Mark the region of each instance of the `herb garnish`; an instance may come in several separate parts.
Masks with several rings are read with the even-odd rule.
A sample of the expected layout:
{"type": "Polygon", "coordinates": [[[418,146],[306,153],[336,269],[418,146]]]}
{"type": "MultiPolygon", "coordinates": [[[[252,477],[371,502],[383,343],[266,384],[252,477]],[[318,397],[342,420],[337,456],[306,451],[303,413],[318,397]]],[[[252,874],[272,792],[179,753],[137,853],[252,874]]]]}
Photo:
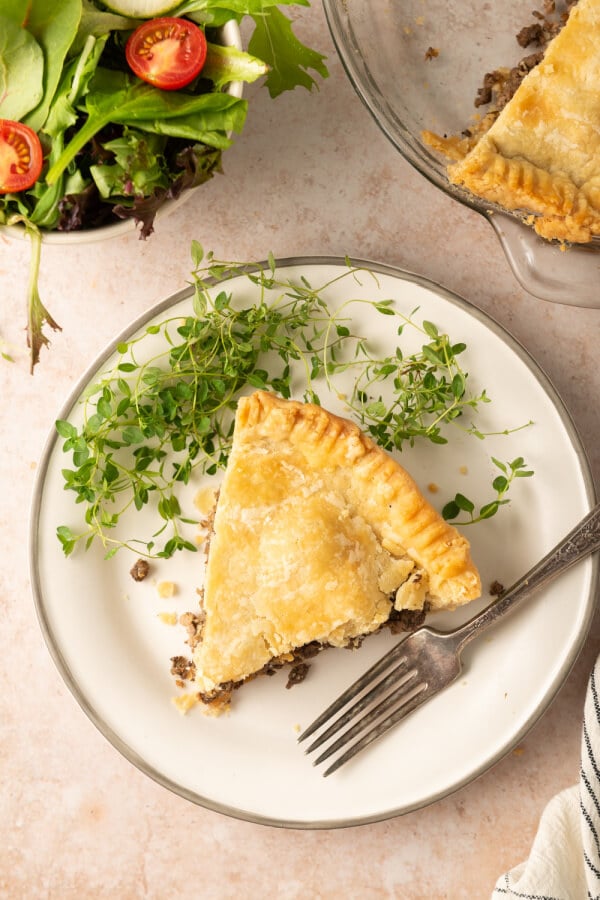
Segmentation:
{"type": "Polygon", "coordinates": [[[492,462],[503,474],[496,476],[491,484],[497,495],[495,499],[481,506],[477,515],[475,513],[475,504],[461,493],[457,493],[452,501],[448,502],[442,510],[443,517],[448,520],[456,520],[463,512],[469,517],[455,522],[460,525],[472,524],[494,516],[497,512],[500,506],[510,502],[505,496],[512,482],[516,478],[530,477],[534,474],[532,470],[528,469],[523,458],[519,457],[508,463],[504,463],[492,456],[492,462]]]}
{"type": "MultiPolygon", "coordinates": [[[[247,388],[272,390],[284,397],[299,396],[319,404],[319,384],[339,394],[335,377],[350,370],[355,384],[352,395],[344,398],[349,411],[384,448],[399,450],[421,438],[440,444],[448,442],[443,431],[448,424],[461,424],[466,432],[483,438],[473,422],[462,421],[463,413],[490,401],[484,390],[476,396],[468,391],[468,376],[457,359],[466,350],[465,343],[454,343],[431,322],[416,323],[414,310],[408,317],[395,309],[392,300],[350,299],[332,312],[322,294],[339,279],[377,278],[370,270],[355,268],[348,259],[346,272],[315,288],[304,277],[292,280],[277,272],[272,254],[264,267],[221,261],[192,242],[194,292],[192,314],[164,319],[118,347],[116,363],[89,388],[83,400],[83,425],[79,428],[64,419],[55,423],[65,451],[72,454],[73,467],[62,469],[65,485],[85,507],[86,530],[78,534],[65,525],[56,531],[67,556],[81,540],[87,548],[98,537],[111,557],[122,546],[153,556],[170,557],[178,550],[196,548],[181,532],[181,525],[190,521],[183,515],[176,489],[189,483],[193,471],[212,476],[225,467],[231,443],[236,400],[247,388]],[[355,333],[349,312],[352,304],[369,304],[379,315],[396,318],[399,337],[410,327],[420,335],[421,347],[409,355],[398,346],[392,356],[380,358],[364,337],[355,333]],[[163,523],[150,540],[121,541],[110,533],[130,508],[141,509],[152,500],[163,523]],[[251,302],[243,304],[244,288],[236,287],[236,296],[226,290],[227,281],[240,275],[251,288],[251,302]],[[159,547],[156,540],[165,534],[166,540],[159,547]],[[379,391],[385,383],[386,397],[379,391]]],[[[486,517],[496,513],[519,467],[515,465],[503,486],[493,482],[498,495],[486,517]]],[[[458,494],[454,502],[462,511],[470,501],[458,494]]]]}
{"type": "MultiPolygon", "coordinates": [[[[350,363],[338,362],[336,347],[330,347],[331,362],[325,367],[328,375],[353,367],[356,371],[353,394],[348,402],[363,427],[386,450],[401,450],[405,441],[413,445],[416,437],[425,437],[435,444],[446,444],[448,439],[442,433],[443,425],[457,419],[468,408],[474,409],[481,403],[490,402],[484,389],[478,396],[470,396],[466,389],[466,375],[463,371],[458,358],[467,347],[464,343],[452,344],[447,334],[441,334],[434,324],[425,319],[420,327],[413,317],[417,310],[406,316],[394,308],[392,299],[370,304],[382,315],[394,317],[400,324],[396,326],[396,335],[401,336],[407,326],[417,330],[425,341],[417,352],[405,356],[399,344],[396,348],[394,354],[385,358],[373,358],[366,342],[360,339],[357,343],[354,362],[350,363]],[[373,392],[380,383],[387,383],[392,378],[394,393],[391,402],[381,397],[373,398],[373,392]]],[[[350,337],[349,331],[343,326],[336,325],[339,312],[331,316],[338,336],[350,337]]],[[[471,423],[466,430],[482,436],[471,423]]],[[[344,306],[361,301],[351,300],[344,306]]]]}

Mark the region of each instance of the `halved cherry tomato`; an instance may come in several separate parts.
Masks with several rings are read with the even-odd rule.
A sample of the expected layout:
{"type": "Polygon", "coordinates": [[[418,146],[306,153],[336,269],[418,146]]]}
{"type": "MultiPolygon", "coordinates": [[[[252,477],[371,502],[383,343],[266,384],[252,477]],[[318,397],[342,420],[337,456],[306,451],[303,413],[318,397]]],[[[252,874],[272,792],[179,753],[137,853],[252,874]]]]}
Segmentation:
{"type": "Polygon", "coordinates": [[[126,58],[129,66],[138,77],[162,90],[177,90],[189,84],[200,72],[206,60],[207,45],[204,33],[195,23],[185,19],[164,17],[146,21],[133,32],[126,44],[126,58]]]}
{"type": "Polygon", "coordinates": [[[30,128],[22,123],[4,119],[0,119],[0,193],[16,193],[27,189],[33,185],[41,173],[43,162],[43,154],[40,141],[36,133],[30,128]]]}

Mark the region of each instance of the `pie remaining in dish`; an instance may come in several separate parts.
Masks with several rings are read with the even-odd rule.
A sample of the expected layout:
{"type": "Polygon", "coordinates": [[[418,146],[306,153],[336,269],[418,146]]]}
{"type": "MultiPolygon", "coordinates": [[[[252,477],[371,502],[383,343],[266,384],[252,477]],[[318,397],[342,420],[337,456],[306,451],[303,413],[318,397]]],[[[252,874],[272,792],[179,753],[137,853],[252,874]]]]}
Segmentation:
{"type": "Polygon", "coordinates": [[[401,611],[454,608],[479,596],[481,585],[467,541],[433,509],[406,471],[350,421],[335,416],[319,406],[281,399],[272,394],[260,391],[239,400],[232,448],[212,525],[202,600],[203,612],[197,623],[193,657],[196,691],[206,704],[228,702],[231,689],[254,675],[303,658],[303,650],[356,645],[364,635],[376,631],[401,611]]]}
{"type": "Polygon", "coordinates": [[[600,0],[580,0],[571,10],[565,25],[547,46],[542,59],[525,77],[512,97],[489,128],[477,142],[441,137],[426,131],[423,139],[455,160],[447,168],[449,180],[485,200],[510,210],[529,214],[534,230],[544,238],[573,242],[588,242],[600,232],[600,0]]]}

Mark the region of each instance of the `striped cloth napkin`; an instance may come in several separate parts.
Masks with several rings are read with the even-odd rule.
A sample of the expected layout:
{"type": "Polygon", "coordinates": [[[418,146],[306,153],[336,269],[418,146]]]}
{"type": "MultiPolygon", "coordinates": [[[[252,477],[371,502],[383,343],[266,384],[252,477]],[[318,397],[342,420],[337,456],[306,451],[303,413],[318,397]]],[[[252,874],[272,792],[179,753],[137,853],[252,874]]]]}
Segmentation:
{"type": "Polygon", "coordinates": [[[511,897],[520,900],[600,900],[600,656],[590,676],[585,699],[579,783],[562,791],[549,802],[542,815],[528,860],[505,874],[498,880],[491,900],[506,900],[511,897]]]}

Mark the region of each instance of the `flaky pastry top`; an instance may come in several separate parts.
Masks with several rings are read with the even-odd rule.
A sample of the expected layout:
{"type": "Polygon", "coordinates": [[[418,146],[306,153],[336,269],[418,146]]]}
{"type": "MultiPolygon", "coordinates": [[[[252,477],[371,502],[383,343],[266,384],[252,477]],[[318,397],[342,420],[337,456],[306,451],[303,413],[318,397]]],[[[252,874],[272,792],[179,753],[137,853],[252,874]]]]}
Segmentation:
{"type": "Polygon", "coordinates": [[[426,598],[433,608],[453,608],[479,596],[481,585],[466,539],[434,510],[405,470],[351,422],[314,405],[280,399],[272,394],[260,391],[239,401],[232,450],[219,498],[210,546],[204,592],[205,623],[203,637],[194,654],[199,688],[206,692],[225,682],[243,680],[276,657],[282,657],[312,641],[339,646],[379,628],[390,616],[394,594],[402,607],[422,607],[426,598]]]}

